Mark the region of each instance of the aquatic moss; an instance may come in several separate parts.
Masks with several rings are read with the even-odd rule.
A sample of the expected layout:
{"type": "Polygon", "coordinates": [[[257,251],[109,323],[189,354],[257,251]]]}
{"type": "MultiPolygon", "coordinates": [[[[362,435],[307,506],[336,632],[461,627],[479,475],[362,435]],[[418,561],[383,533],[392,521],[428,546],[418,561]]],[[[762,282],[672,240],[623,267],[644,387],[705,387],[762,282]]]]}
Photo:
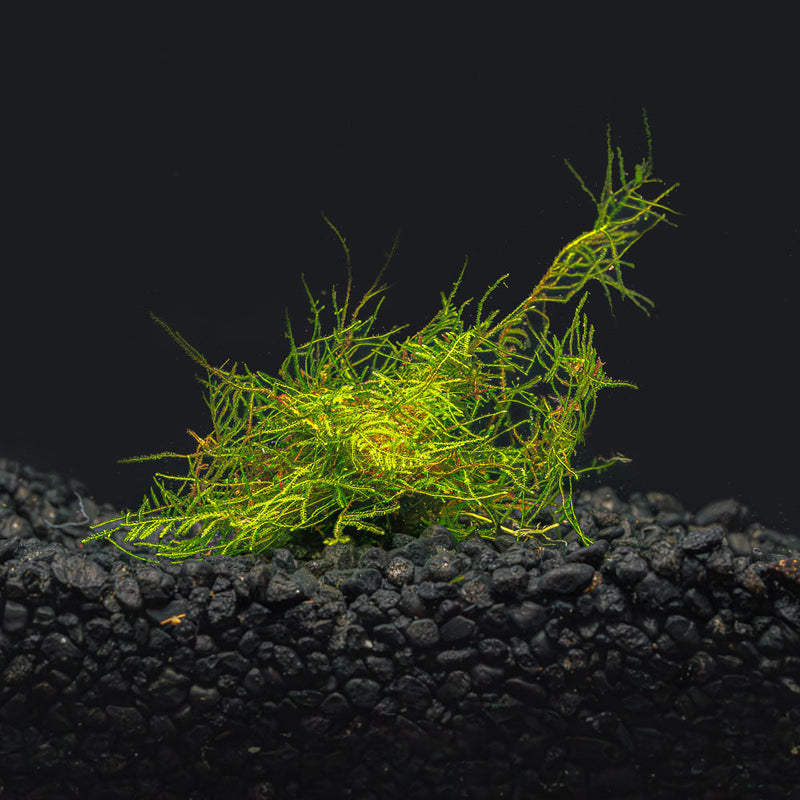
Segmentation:
{"type": "Polygon", "coordinates": [[[566,163],[598,209],[593,227],[563,246],[531,293],[507,316],[484,310],[490,295],[508,275],[498,278],[482,296],[468,325],[463,318],[470,300],[454,304],[466,263],[438,312],[420,331],[398,338],[405,325],[380,334],[373,330],[386,286],[380,283],[398,242],[370,288],[352,309],[350,251],[338,228],[325,217],[346,255],[348,281],[344,299],[331,292],[335,328],[324,334],[320,318],[323,309],[302,278],[314,320],[311,340],[297,344],[287,310],[285,327],[290,350],[276,377],[235,365],[216,367],[161,319],[153,318],[206,373],[203,379],[212,425],[204,437],[189,429],[197,448],[190,454],[166,452],[130,458],[124,461],[179,459],[186,463],[185,474],[157,472],[153,488],[138,510],[129,511],[83,541],[109,537],[122,527],[126,543],[145,546],[177,562],[194,555],[254,553],[285,544],[303,533],[315,532],[327,543],[346,540],[356,530],[379,538],[396,531],[415,533],[434,521],[448,527],[460,538],[475,530],[489,539],[501,531],[551,540],[559,523],[536,523],[543,509],[555,507],[588,544],[572,507],[572,485],[581,473],[605,469],[625,457],[598,458],[582,470],[575,467],[577,450],[593,417],[599,390],[634,385],[608,376],[593,344],[593,329],[583,311],[588,283],[599,283],[611,304],[612,290],[646,311],[652,301],[625,285],[622,272],[634,266],[625,256],[639,239],[674,212],[663,201],[677,184],[664,189],[654,176],[650,130],[644,117],[649,153],[628,175],[619,148],[614,152],[607,132],[608,161],[601,193],[596,198],[570,164],[566,163]],[[568,303],[581,293],[569,328],[560,336],[550,332],[549,303],[568,303]],[[378,297],[373,312],[364,319],[365,308],[378,297]],[[615,159],[620,187],[614,189],[615,159]]]}

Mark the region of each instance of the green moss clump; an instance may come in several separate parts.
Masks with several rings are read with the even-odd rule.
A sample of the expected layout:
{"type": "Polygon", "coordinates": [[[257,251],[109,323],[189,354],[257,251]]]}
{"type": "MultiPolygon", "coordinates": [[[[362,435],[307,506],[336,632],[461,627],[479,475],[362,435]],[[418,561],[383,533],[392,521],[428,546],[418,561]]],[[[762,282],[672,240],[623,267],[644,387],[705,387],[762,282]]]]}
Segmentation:
{"type": "Polygon", "coordinates": [[[490,539],[500,531],[547,539],[559,525],[535,524],[542,509],[555,506],[587,544],[572,507],[572,483],[583,472],[602,470],[623,458],[597,459],[582,470],[575,466],[576,451],[594,414],[597,393],[604,388],[634,385],[608,377],[593,345],[593,329],[582,310],[587,294],[578,299],[571,325],[561,337],[550,332],[547,304],[569,302],[592,281],[599,283],[611,303],[611,289],[646,311],[652,301],[623,284],[623,269],[634,265],[624,258],[631,246],[673,212],[662,201],[675,187],[644,193],[662,182],[652,176],[651,136],[645,119],[649,155],[627,175],[620,150],[616,151],[620,188],[613,187],[614,156],[608,132],[608,162],[601,194],[597,199],[567,162],[598,210],[594,226],[563,247],[532,292],[505,318],[485,311],[486,300],[507,275],[494,282],[482,296],[470,325],[464,323],[465,302],[454,305],[464,267],[448,296],[441,293],[442,307],[422,330],[398,340],[402,326],[381,335],[372,331],[383,297],[365,320],[360,317],[366,305],[387,290],[380,282],[398,242],[371,287],[351,311],[350,250],[336,227],[326,219],[347,255],[348,283],[343,302],[332,292],[335,328],[324,335],[320,321],[321,307],[302,278],[314,317],[311,341],[297,345],[287,313],[288,355],[276,377],[247,369],[214,367],[178,333],[153,317],[203,370],[213,430],[203,437],[189,430],[198,445],[192,454],[161,453],[124,460],[183,459],[186,474],[157,473],[149,499],[86,539],[110,538],[117,529],[126,527],[125,542],[152,547],[157,554],[178,561],[194,555],[254,553],[288,543],[304,532],[317,532],[326,543],[345,541],[354,528],[380,538],[388,531],[419,532],[425,524],[442,523],[463,538],[473,530],[490,539]]]}

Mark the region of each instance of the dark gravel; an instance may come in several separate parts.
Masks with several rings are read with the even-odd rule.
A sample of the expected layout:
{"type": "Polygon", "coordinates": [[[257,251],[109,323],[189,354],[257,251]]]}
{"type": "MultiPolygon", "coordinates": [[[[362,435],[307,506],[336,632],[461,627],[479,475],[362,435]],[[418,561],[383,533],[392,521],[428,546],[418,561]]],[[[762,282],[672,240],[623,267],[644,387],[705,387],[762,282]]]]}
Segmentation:
{"type": "Polygon", "coordinates": [[[579,494],[575,510],[595,545],[540,548],[505,535],[492,544],[474,536],[456,547],[448,530],[432,525],[418,538],[396,536],[389,551],[365,544],[337,545],[304,557],[285,548],[263,557],[215,557],[178,564],[140,562],[106,543],[79,544],[90,522],[112,518],[116,510],[93,502],[82,485],[0,458],[0,798],[305,798],[380,800],[524,798],[800,798],[800,539],[749,523],[747,510],[734,500],[717,501],[692,514],[670,495],[653,492],[621,501],[609,487],[579,494]]]}

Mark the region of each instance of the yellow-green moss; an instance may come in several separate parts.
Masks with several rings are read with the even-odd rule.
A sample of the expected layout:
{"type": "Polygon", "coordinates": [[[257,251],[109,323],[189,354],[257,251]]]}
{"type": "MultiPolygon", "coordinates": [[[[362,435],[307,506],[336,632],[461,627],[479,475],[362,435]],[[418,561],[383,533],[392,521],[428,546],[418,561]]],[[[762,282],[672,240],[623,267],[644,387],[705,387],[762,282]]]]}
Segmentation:
{"type": "Polygon", "coordinates": [[[156,553],[178,561],[199,553],[243,554],[283,545],[301,532],[317,531],[325,542],[343,541],[354,528],[381,538],[387,530],[418,533],[426,523],[439,522],[464,537],[473,529],[490,538],[502,529],[520,536],[550,537],[557,525],[535,525],[540,510],[555,504],[585,542],[572,506],[572,483],[581,472],[603,470],[623,457],[598,460],[580,471],[574,465],[575,454],[594,415],[596,394],[603,388],[633,385],[608,377],[593,345],[593,330],[582,310],[586,294],[578,300],[571,325],[561,337],[550,333],[547,303],[568,303],[593,280],[601,285],[610,303],[612,289],[645,310],[652,302],[622,282],[628,248],[673,212],[662,201],[675,187],[643,193],[661,182],[653,177],[649,127],[645,118],[649,155],[627,175],[620,150],[616,150],[620,188],[613,189],[614,154],[608,134],[608,163],[601,195],[597,199],[567,162],[598,210],[594,226],[564,246],[533,290],[511,313],[498,320],[498,310],[485,314],[486,300],[507,275],[496,280],[482,296],[470,325],[463,320],[467,301],[454,305],[464,267],[437,314],[419,331],[398,340],[402,326],[381,335],[372,331],[383,297],[367,319],[360,318],[365,306],[388,288],[379,283],[392,254],[367,292],[351,311],[350,251],[338,229],[327,219],[347,255],[348,283],[344,299],[332,292],[335,329],[325,335],[320,322],[321,307],[305,285],[314,320],[311,341],[297,345],[287,313],[289,353],[277,375],[213,366],[177,332],[153,317],[202,369],[213,426],[204,437],[189,431],[198,446],[192,454],[160,453],[124,460],[185,459],[186,474],[157,473],[150,498],[87,539],[108,538],[120,527],[128,528],[124,541],[153,548],[156,553]],[[511,407],[524,414],[521,422],[512,422],[511,407]]]}

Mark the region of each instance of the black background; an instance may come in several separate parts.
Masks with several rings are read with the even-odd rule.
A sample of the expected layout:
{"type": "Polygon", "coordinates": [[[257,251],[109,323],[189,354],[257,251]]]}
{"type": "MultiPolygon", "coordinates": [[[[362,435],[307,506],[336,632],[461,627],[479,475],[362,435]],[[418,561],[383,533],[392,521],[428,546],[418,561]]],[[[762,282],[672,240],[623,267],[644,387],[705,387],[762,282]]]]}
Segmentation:
{"type": "Polygon", "coordinates": [[[137,504],[154,465],[118,465],[117,458],[156,451],[194,449],[185,428],[206,431],[207,415],[192,363],[147,316],[153,310],[216,364],[229,359],[274,373],[286,354],[284,307],[302,333],[308,310],[300,272],[317,296],[346,279],[342,250],[320,217],[323,211],[340,227],[351,248],[356,293],[369,287],[398,229],[401,247],[386,278],[393,286],[381,310],[382,327],[406,323],[415,331],[431,317],[468,256],[461,297],[477,296],[502,273],[512,273],[494,302],[507,312],[531,289],[560,247],[594,222],[594,208],[562,162],[567,157],[594,190],[603,180],[606,123],[631,165],[647,152],[640,111],[646,105],[654,136],[656,175],[681,184],[671,203],[684,213],[676,230],[661,225],[630,252],[637,266],[626,282],[657,302],[650,319],[629,303],[616,302],[614,319],[598,290],[588,306],[606,371],[640,386],[602,393],[586,446],[593,453],[622,452],[634,461],[601,478],[625,494],[634,489],[672,492],[690,508],[735,496],[771,527],[797,530],[796,309],[799,224],[797,218],[796,67],[783,18],[586,19],[574,10],[558,21],[505,12],[418,18],[377,6],[371,16],[305,11],[305,18],[188,12],[124,18],[118,10],[78,19],[74,10],[14,22],[5,128],[14,142],[5,150],[7,212],[2,291],[0,455],[81,479],[100,503],[137,504]]]}

